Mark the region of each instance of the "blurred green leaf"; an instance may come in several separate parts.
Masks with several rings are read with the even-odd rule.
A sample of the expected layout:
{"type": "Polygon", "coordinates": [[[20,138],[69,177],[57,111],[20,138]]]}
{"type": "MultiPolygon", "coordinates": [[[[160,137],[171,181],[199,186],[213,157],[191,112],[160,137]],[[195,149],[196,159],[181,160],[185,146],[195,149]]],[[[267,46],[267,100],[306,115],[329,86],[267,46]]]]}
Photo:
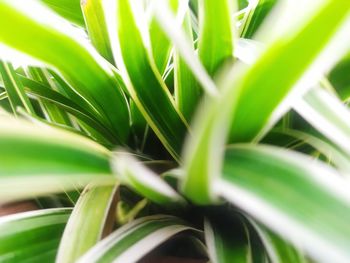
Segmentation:
{"type": "Polygon", "coordinates": [[[66,223],[71,212],[71,209],[63,208],[57,209],[49,209],[20,213],[0,218],[0,261],[8,263],[13,262],[53,262],[55,259],[57,249],[66,223]]]}
{"type": "Polygon", "coordinates": [[[100,186],[88,185],[80,196],[78,201],[70,217],[63,234],[60,244],[56,260],[56,262],[66,262],[64,263],[74,262],[104,237],[106,228],[111,230],[114,222],[113,218],[111,222],[108,222],[108,218],[113,205],[116,192],[117,186],[113,185],[109,186],[100,186]],[[112,223],[112,225],[107,225],[112,223]]]}
{"type": "Polygon", "coordinates": [[[330,72],[328,75],[328,78],[331,83],[335,89],[342,100],[348,100],[350,96],[350,73],[349,75],[350,69],[350,54],[348,54],[342,59],[337,64],[330,72]]]}
{"type": "Polygon", "coordinates": [[[110,34],[115,31],[119,34],[111,35],[113,45],[117,47],[115,51],[115,58],[118,66],[121,70],[128,89],[134,101],[152,129],[175,159],[179,160],[179,156],[187,129],[187,125],[182,115],[176,110],[175,103],[165,84],[156,68],[155,64],[145,46],[142,34],[147,32],[142,32],[138,26],[137,21],[145,23],[147,21],[141,20],[143,16],[142,10],[135,11],[137,7],[133,11],[132,4],[127,0],[117,0],[114,7],[106,7],[111,13],[109,19],[113,24],[110,29],[110,34]],[[147,82],[147,88],[144,87],[147,82]]]}
{"type": "Polygon", "coordinates": [[[215,187],[217,193],[251,215],[255,219],[287,240],[297,242],[299,246],[313,258],[322,262],[329,261],[346,262],[350,259],[347,227],[350,216],[349,210],[350,200],[347,181],[340,177],[337,172],[330,167],[319,161],[313,160],[308,156],[269,146],[242,145],[229,146],[226,153],[222,179],[218,180],[215,187]]]}
{"type": "Polygon", "coordinates": [[[342,104],[342,102],[335,96],[321,87],[317,86],[309,91],[304,97],[304,98],[293,105],[293,108],[305,119],[321,133],[341,149],[349,156],[350,154],[350,127],[349,122],[350,112],[348,108],[342,104]]]}
{"type": "Polygon", "coordinates": [[[233,25],[232,16],[233,9],[231,0],[223,0],[219,1],[213,0],[199,0],[199,22],[200,28],[198,44],[198,54],[204,66],[210,75],[213,76],[218,69],[233,56],[233,25]]]}
{"type": "MultiPolygon", "coordinates": [[[[270,136],[279,135],[285,135],[300,141],[311,146],[315,149],[320,153],[327,157],[332,164],[333,164],[339,169],[348,173],[350,172],[349,161],[349,156],[343,151],[326,139],[318,134],[313,134],[307,131],[301,131],[294,129],[282,129],[274,128],[269,134],[270,136]]],[[[278,140],[274,140],[275,142],[278,140]]]]}
{"type": "Polygon", "coordinates": [[[248,0],[237,0],[239,9],[240,10],[247,7],[248,5],[248,0]]]}
{"type": "MultiPolygon", "coordinates": [[[[41,109],[44,113],[45,118],[46,117],[47,121],[55,124],[59,124],[67,126],[71,126],[71,123],[69,118],[67,114],[53,103],[50,101],[43,101],[40,99],[38,99],[39,104],[41,107],[41,109]]],[[[33,67],[29,67],[27,71],[29,71],[27,75],[29,75],[32,79],[40,82],[47,86],[48,89],[56,90],[57,88],[56,84],[55,83],[51,81],[48,71],[41,68],[33,67]]]]}
{"type": "MultiPolygon", "coordinates": [[[[172,45],[168,38],[154,17],[153,17],[150,22],[149,28],[152,51],[153,56],[155,64],[158,70],[161,75],[164,73],[168,62],[169,62],[172,46],[172,45]]],[[[181,0],[167,0],[173,11],[177,13],[181,0]]]]}
{"type": "Polygon", "coordinates": [[[117,143],[117,142],[113,135],[96,117],[82,107],[63,95],[54,90],[52,90],[41,84],[37,82],[23,76],[19,75],[19,78],[25,87],[26,91],[30,94],[42,99],[43,100],[51,102],[61,108],[70,113],[77,118],[93,129],[106,139],[111,143],[117,143]]]}
{"type": "Polygon", "coordinates": [[[87,110],[99,117],[104,124],[113,132],[120,143],[124,143],[128,136],[129,128],[128,124],[129,116],[126,100],[109,66],[86,41],[83,37],[78,35],[76,29],[63,21],[34,1],[27,1],[25,6],[19,0],[11,1],[5,0],[0,2],[0,23],[7,23],[11,24],[11,29],[7,27],[0,31],[0,41],[5,44],[15,49],[28,54],[44,62],[60,71],[63,77],[71,84],[74,91],[81,95],[72,97],[77,104],[88,105],[87,110]]]}
{"type": "Polygon", "coordinates": [[[14,115],[17,115],[18,108],[23,108],[30,114],[35,114],[34,110],[25,92],[22,84],[19,80],[12,65],[8,63],[0,61],[0,73],[2,77],[7,95],[11,104],[14,115]]]}
{"type": "Polygon", "coordinates": [[[242,227],[237,231],[227,230],[230,234],[224,232],[219,226],[214,223],[207,220],[205,221],[204,230],[206,241],[208,248],[208,252],[211,262],[216,263],[229,263],[233,261],[233,260],[238,263],[243,263],[247,262],[248,250],[249,250],[248,241],[245,236],[245,234],[238,231],[244,231],[243,226],[236,225],[230,227],[236,229],[242,227]]]}
{"type": "Polygon", "coordinates": [[[272,263],[304,263],[308,262],[301,252],[296,249],[295,247],[267,229],[255,223],[251,222],[254,226],[262,240],[266,248],[266,250],[272,263]]]}
{"type": "Polygon", "coordinates": [[[119,263],[136,262],[139,260],[149,252],[175,235],[186,230],[194,230],[190,226],[175,217],[158,215],[138,219],[120,228],[99,243],[80,258],[78,262],[86,262],[87,259],[90,262],[110,262],[119,263]]]}
{"type": "Polygon", "coordinates": [[[86,26],[90,39],[92,43],[103,57],[109,61],[110,63],[114,64],[114,61],[111,46],[106,24],[103,8],[103,3],[102,5],[103,0],[81,0],[81,8],[83,12],[84,17],[86,26]]]}
{"type": "Polygon", "coordinates": [[[84,185],[96,179],[102,183],[113,182],[113,178],[109,167],[109,160],[110,153],[106,149],[90,140],[72,133],[47,127],[37,127],[27,122],[14,120],[12,117],[0,116],[0,197],[2,202],[26,198],[47,193],[61,192],[65,190],[73,189],[80,184],[84,185]]]}
{"type": "Polygon", "coordinates": [[[8,98],[7,92],[6,91],[1,93],[0,94],[0,100],[2,100],[8,98]]]}
{"type": "Polygon", "coordinates": [[[199,109],[194,125],[193,139],[188,144],[184,152],[187,174],[183,184],[183,192],[195,202],[202,203],[212,202],[214,196],[211,189],[211,183],[219,175],[220,165],[227,134],[229,130],[229,142],[242,142],[257,141],[271,127],[276,109],[291,91],[300,78],[310,69],[314,62],[342,24],[350,8],[350,4],[345,7],[342,0],[332,0],[317,4],[317,8],[311,10],[307,19],[302,23],[293,25],[295,34],[291,37],[285,32],[272,41],[266,50],[252,66],[248,69],[241,67],[235,67],[226,73],[225,79],[220,83],[222,94],[217,98],[208,98],[199,109]],[[315,33],[320,26],[324,29],[323,34],[315,33]]]}
{"type": "Polygon", "coordinates": [[[79,26],[83,27],[84,25],[84,20],[82,12],[80,8],[80,0],[39,0],[42,2],[66,19],[79,26]]]}
{"type": "Polygon", "coordinates": [[[246,12],[242,22],[243,24],[241,28],[241,37],[246,38],[252,38],[257,31],[260,27],[265,19],[278,2],[278,0],[259,0],[257,1],[252,1],[252,4],[248,7],[248,11],[246,12]]]}
{"type": "MultiPolygon", "coordinates": [[[[200,87],[195,77],[186,63],[181,57],[178,51],[175,50],[173,58],[174,62],[174,66],[175,90],[175,98],[178,108],[189,123],[198,103],[201,97],[201,92],[200,87]]],[[[188,36],[191,41],[193,41],[193,37],[192,30],[191,21],[189,12],[187,12],[184,19],[183,23],[183,27],[184,31],[188,36]]]]}
{"type": "Polygon", "coordinates": [[[275,109],[283,100],[297,82],[313,64],[314,60],[319,56],[322,51],[327,45],[341,25],[349,11],[350,5],[344,6],[343,1],[331,0],[324,3],[320,2],[318,9],[312,10],[309,20],[303,25],[295,28],[296,32],[291,38],[287,32],[271,44],[258,60],[243,77],[238,85],[236,81],[231,83],[241,87],[241,93],[237,102],[236,108],[236,112],[231,125],[230,142],[235,142],[250,141],[262,134],[271,120],[271,116],[275,109]],[[323,28],[323,34],[317,34],[317,28],[323,28]],[[265,78],[270,75],[274,78],[265,78]]]}
{"type": "Polygon", "coordinates": [[[127,185],[132,188],[137,192],[148,199],[156,203],[163,205],[167,205],[177,203],[183,203],[184,199],[156,174],[151,170],[144,166],[129,154],[125,152],[116,152],[112,161],[112,168],[116,176],[122,183],[127,185]]]}

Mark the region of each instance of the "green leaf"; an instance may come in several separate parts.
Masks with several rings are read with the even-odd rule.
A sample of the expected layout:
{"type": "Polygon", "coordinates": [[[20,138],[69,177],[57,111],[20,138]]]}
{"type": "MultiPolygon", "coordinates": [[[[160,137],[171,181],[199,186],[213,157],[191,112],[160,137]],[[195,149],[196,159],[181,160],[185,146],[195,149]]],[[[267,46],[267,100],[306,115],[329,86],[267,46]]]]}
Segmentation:
{"type": "Polygon", "coordinates": [[[2,100],[8,98],[7,92],[6,91],[1,93],[0,94],[0,100],[2,100]]]}
{"type": "Polygon", "coordinates": [[[198,82],[205,91],[209,94],[213,96],[218,95],[216,85],[206,71],[200,60],[193,50],[193,44],[188,38],[188,34],[181,29],[182,25],[178,23],[176,18],[173,13],[165,2],[161,1],[157,1],[155,5],[154,14],[157,20],[159,25],[163,28],[164,32],[172,42],[177,52],[181,57],[196,78],[198,82]]]}
{"type": "Polygon", "coordinates": [[[350,198],[347,182],[334,170],[320,161],[313,160],[308,156],[274,147],[245,145],[235,145],[227,149],[223,171],[223,177],[216,182],[215,187],[217,193],[249,214],[255,219],[291,243],[297,242],[304,251],[317,261],[326,262],[348,262],[350,258],[349,248],[349,230],[347,226],[350,219],[350,198]]]}
{"type": "Polygon", "coordinates": [[[129,115],[125,96],[119,87],[111,69],[107,62],[103,60],[74,27],[69,25],[34,1],[26,1],[25,5],[19,0],[11,1],[5,0],[0,2],[0,24],[11,24],[11,29],[7,27],[0,31],[0,41],[6,45],[29,55],[57,69],[79,95],[71,98],[78,104],[86,105],[86,100],[88,107],[85,109],[99,117],[106,127],[111,129],[120,143],[124,143],[128,137],[129,127],[127,124],[129,120],[129,115]]]}
{"type": "MultiPolygon", "coordinates": [[[[165,71],[167,65],[169,61],[172,48],[171,43],[166,35],[154,17],[152,17],[149,26],[150,39],[153,57],[154,61],[159,73],[162,75],[165,71]]],[[[177,10],[178,10],[181,0],[166,0],[171,7],[175,14],[177,10]]]]}
{"type": "Polygon", "coordinates": [[[230,227],[235,229],[233,231],[230,229],[229,234],[225,233],[225,231],[216,224],[207,220],[206,219],[204,226],[204,231],[205,235],[206,243],[208,247],[208,252],[211,262],[216,263],[228,263],[234,261],[238,263],[243,263],[247,262],[248,248],[248,240],[246,240],[245,233],[242,233],[243,227],[244,226],[235,224],[230,227]]]}
{"type": "MultiPolygon", "coordinates": [[[[313,64],[320,54],[327,46],[341,25],[349,11],[350,5],[345,6],[342,0],[331,0],[324,3],[315,4],[317,8],[309,10],[309,15],[303,23],[296,23],[291,26],[294,33],[291,37],[287,31],[273,39],[265,51],[254,64],[248,69],[244,67],[235,67],[226,73],[226,78],[219,84],[222,94],[217,98],[207,99],[199,109],[197,118],[195,119],[193,136],[186,146],[184,156],[187,174],[183,184],[183,192],[194,201],[200,203],[207,203],[212,201],[214,197],[211,188],[211,182],[220,174],[220,166],[227,133],[229,133],[229,142],[243,142],[258,141],[276,120],[276,110],[285,99],[292,91],[297,82],[307,73],[317,65],[313,64]],[[320,26],[324,29],[323,34],[315,33],[320,26]]],[[[324,60],[317,60],[317,63],[329,63],[324,60]]],[[[298,90],[301,94],[308,87],[303,86],[304,90],[298,90]]]]}
{"type": "Polygon", "coordinates": [[[248,7],[248,11],[245,14],[242,24],[241,29],[241,37],[246,38],[252,38],[257,31],[260,27],[265,19],[278,2],[278,0],[258,0],[258,1],[251,2],[253,3],[248,7]]]}
{"type": "Polygon", "coordinates": [[[293,29],[297,32],[292,37],[288,36],[290,32],[287,32],[272,43],[253,66],[249,70],[239,84],[236,81],[231,83],[241,87],[241,93],[237,102],[235,116],[231,125],[230,142],[235,142],[250,141],[260,136],[265,132],[266,126],[271,120],[273,112],[288,94],[300,78],[312,67],[315,60],[325,48],[341,25],[349,11],[350,5],[344,6],[343,1],[339,0],[331,0],[324,3],[320,3],[318,8],[311,11],[309,19],[301,26],[293,29]],[[318,28],[323,28],[323,34],[315,34],[318,28]],[[272,79],[265,76],[274,76],[272,79]],[[318,45],[311,44],[311,42],[316,43],[318,45]],[[272,94],[268,91],[274,90],[272,94]]]}
{"type": "MultiPolygon", "coordinates": [[[[347,157],[349,149],[348,136],[349,127],[347,121],[349,115],[349,111],[337,97],[336,95],[332,94],[332,86],[323,78],[318,86],[313,87],[300,99],[293,103],[293,109],[298,112],[298,113],[321,133],[338,146],[330,145],[328,141],[321,140],[312,135],[301,133],[297,131],[288,131],[289,135],[296,137],[300,137],[308,143],[323,153],[327,156],[331,155],[331,159],[341,168],[345,170],[345,171],[349,169],[348,161],[347,157]],[[338,149],[343,149],[343,152],[338,149]]],[[[246,41],[238,41],[238,57],[243,61],[250,63],[254,61],[261,47],[258,42],[246,41]]]]}
{"type": "MultiPolygon", "coordinates": [[[[48,121],[52,123],[57,124],[68,126],[72,126],[69,118],[67,114],[66,113],[51,102],[45,101],[43,101],[39,99],[38,101],[40,105],[45,117],[48,121]]],[[[45,69],[33,67],[28,67],[29,74],[26,75],[28,75],[34,80],[41,82],[46,85],[49,89],[55,90],[57,89],[57,85],[51,79],[49,73],[45,69]]]]}
{"type": "Polygon", "coordinates": [[[189,5],[191,9],[191,11],[195,12],[193,13],[197,15],[198,13],[198,0],[189,0],[189,5]]]}
{"type": "Polygon", "coordinates": [[[318,134],[313,134],[307,131],[301,131],[293,129],[279,129],[275,128],[270,132],[270,136],[279,135],[285,135],[298,140],[302,141],[302,142],[311,146],[319,152],[328,158],[330,162],[334,164],[339,170],[349,173],[350,171],[350,163],[349,156],[344,152],[336,146],[334,145],[323,137],[318,134]]]}
{"type": "Polygon", "coordinates": [[[83,12],[87,30],[89,35],[89,37],[92,43],[103,57],[109,61],[110,63],[114,64],[114,61],[110,41],[107,29],[103,7],[102,0],[81,0],[81,8],[83,12]]]}
{"type": "Polygon", "coordinates": [[[181,232],[194,229],[175,217],[158,215],[156,216],[151,216],[138,219],[120,228],[99,243],[80,258],[78,262],[100,262],[129,263],[136,262],[155,248],[166,241],[173,236],[181,232]]]}
{"type": "Polygon", "coordinates": [[[350,96],[350,75],[347,73],[350,72],[350,54],[347,54],[344,58],[339,61],[333,69],[329,72],[328,77],[328,78],[332,85],[335,89],[342,100],[348,100],[350,96]]]}
{"type": "Polygon", "coordinates": [[[152,201],[161,205],[179,203],[184,203],[184,199],[164,181],[156,174],[141,163],[135,159],[129,154],[125,152],[116,152],[112,161],[112,168],[116,176],[122,183],[127,185],[143,196],[152,201]]]}
{"type": "Polygon", "coordinates": [[[108,141],[113,144],[117,142],[114,137],[110,130],[106,129],[102,122],[93,115],[82,107],[63,95],[54,90],[50,89],[43,85],[37,82],[23,76],[17,75],[25,87],[26,91],[30,94],[43,100],[48,101],[53,103],[64,110],[70,113],[74,116],[96,131],[108,141]]]}
{"type": "Polygon", "coordinates": [[[106,6],[110,14],[108,21],[109,30],[113,46],[116,47],[114,53],[117,64],[121,71],[125,82],[134,101],[150,126],[173,157],[179,161],[179,156],[187,129],[187,125],[182,115],[177,110],[173,99],[165,84],[156,68],[155,64],[145,46],[142,33],[147,33],[140,30],[138,23],[145,23],[146,21],[142,19],[144,14],[141,9],[137,15],[134,9],[141,8],[137,6],[133,9],[129,0],[119,0],[114,2],[110,1],[111,6],[106,6]],[[147,82],[147,88],[144,87],[147,82]]]}
{"type": "Polygon", "coordinates": [[[304,263],[308,262],[300,251],[294,246],[284,240],[264,227],[257,224],[250,220],[251,223],[254,227],[258,233],[262,240],[272,263],[304,263]]]}
{"type": "Polygon", "coordinates": [[[248,0],[237,0],[238,4],[239,10],[246,8],[248,5],[248,0]]]}
{"type": "Polygon", "coordinates": [[[341,149],[349,156],[350,154],[350,135],[349,137],[350,127],[349,122],[350,112],[348,108],[342,104],[340,100],[329,92],[319,86],[312,89],[300,100],[293,105],[293,107],[298,113],[321,133],[341,149]]]}
{"type": "Polygon", "coordinates": [[[55,259],[56,253],[63,230],[71,212],[71,209],[65,208],[60,208],[58,209],[49,209],[27,212],[6,216],[0,218],[0,261],[9,263],[12,262],[53,262],[55,259]]]}
{"type": "Polygon", "coordinates": [[[6,93],[9,99],[14,115],[17,115],[18,108],[23,108],[30,114],[35,115],[34,110],[25,92],[22,84],[19,80],[12,65],[8,63],[0,61],[0,73],[2,77],[6,91],[6,93]]]}
{"type": "Polygon", "coordinates": [[[267,254],[259,236],[246,217],[246,215],[239,214],[230,208],[226,207],[224,208],[222,213],[218,207],[212,216],[204,222],[204,228],[205,238],[208,249],[209,259],[214,263],[239,262],[243,263],[250,262],[267,262],[267,254]]]}
{"type": "Polygon", "coordinates": [[[0,116],[0,197],[3,202],[25,198],[50,193],[73,189],[79,184],[83,185],[98,179],[100,183],[114,182],[109,166],[109,158],[110,154],[108,150],[90,140],[78,135],[60,130],[47,127],[36,127],[31,124],[24,121],[17,121],[10,117],[0,116]]]}
{"type": "Polygon", "coordinates": [[[60,15],[66,19],[79,26],[84,27],[84,20],[82,12],[80,8],[80,0],[39,0],[42,2],[60,15]]]}
{"type": "MultiPolygon", "coordinates": [[[[181,58],[179,52],[175,50],[173,58],[174,70],[175,99],[177,104],[178,108],[189,123],[197,106],[198,102],[201,97],[201,92],[200,87],[195,77],[185,61],[181,58]]],[[[183,24],[183,29],[191,41],[193,41],[193,35],[192,31],[191,20],[189,12],[187,12],[184,19],[183,24]]],[[[193,51],[194,49],[193,45],[192,47],[193,51]]]]}
{"type": "Polygon", "coordinates": [[[112,206],[116,195],[117,186],[100,186],[88,185],[80,196],[78,201],[70,217],[63,234],[60,244],[57,257],[55,262],[66,262],[64,263],[74,262],[87,251],[103,238],[106,233],[106,227],[111,229],[110,222],[108,221],[111,210],[114,210],[112,206]]]}
{"type": "Polygon", "coordinates": [[[231,5],[233,4],[231,0],[223,0],[219,1],[213,0],[199,0],[199,20],[200,28],[198,44],[198,54],[204,66],[210,75],[213,76],[218,69],[233,56],[233,23],[231,15],[233,11],[231,5]]]}

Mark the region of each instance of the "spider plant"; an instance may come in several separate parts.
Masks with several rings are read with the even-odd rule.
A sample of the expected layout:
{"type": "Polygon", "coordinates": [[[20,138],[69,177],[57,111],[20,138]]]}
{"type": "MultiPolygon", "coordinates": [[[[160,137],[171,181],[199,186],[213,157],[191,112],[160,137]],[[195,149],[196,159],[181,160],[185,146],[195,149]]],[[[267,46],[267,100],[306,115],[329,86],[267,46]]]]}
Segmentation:
{"type": "Polygon", "coordinates": [[[164,262],[209,262],[218,263],[241,262],[336,262],[343,263],[350,262],[350,187],[348,181],[350,170],[350,112],[348,108],[350,62],[350,2],[342,0],[219,0],[0,0],[0,200],[4,207],[13,207],[22,202],[30,202],[32,211],[21,211],[0,217],[0,262],[164,262]]]}

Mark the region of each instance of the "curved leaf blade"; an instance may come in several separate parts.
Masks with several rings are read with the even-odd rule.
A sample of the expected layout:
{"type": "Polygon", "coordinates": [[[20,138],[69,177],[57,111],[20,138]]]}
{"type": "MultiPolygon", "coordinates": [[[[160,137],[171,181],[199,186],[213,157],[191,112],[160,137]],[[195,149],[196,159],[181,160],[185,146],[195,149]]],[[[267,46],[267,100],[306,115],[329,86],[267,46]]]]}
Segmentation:
{"type": "Polygon", "coordinates": [[[236,113],[231,125],[230,137],[230,142],[245,142],[258,139],[265,132],[266,126],[271,120],[272,115],[276,108],[286,97],[290,92],[299,79],[313,67],[313,63],[330,42],[334,36],[336,32],[341,26],[349,13],[350,5],[345,7],[343,1],[339,1],[333,0],[322,3],[309,15],[313,16],[300,27],[294,29],[298,32],[292,37],[282,36],[272,44],[266,50],[248,71],[241,83],[235,85],[241,85],[241,93],[236,106],[236,113]],[[318,28],[324,28],[324,34],[320,34],[314,35],[318,28]],[[317,45],[309,45],[312,41],[316,41],[317,45]],[[268,91],[273,89],[273,97],[268,91]],[[266,76],[274,76],[274,78],[266,78],[266,76]]]}
{"type": "Polygon", "coordinates": [[[114,61],[110,41],[109,36],[107,31],[107,27],[104,13],[103,8],[103,0],[82,0],[81,3],[81,9],[83,12],[85,22],[88,33],[92,43],[103,57],[109,61],[110,63],[114,64],[114,61]]]}
{"type": "Polygon", "coordinates": [[[277,4],[278,0],[260,0],[256,1],[252,1],[248,6],[248,10],[245,15],[243,19],[243,24],[241,28],[241,37],[246,38],[252,38],[260,27],[265,19],[274,7],[277,4]]]}
{"type": "Polygon", "coordinates": [[[78,260],[79,263],[85,262],[87,260],[90,262],[100,262],[129,263],[136,262],[139,260],[149,252],[176,234],[188,230],[195,230],[175,217],[165,216],[158,215],[160,216],[151,216],[138,219],[120,228],[99,243],[78,260]]]}
{"type": "Polygon", "coordinates": [[[180,154],[184,138],[187,131],[187,125],[182,115],[177,110],[175,106],[175,102],[156,68],[155,64],[145,46],[143,32],[137,23],[143,16],[143,10],[138,10],[139,6],[133,6],[129,0],[122,0],[114,1],[112,0],[105,6],[106,12],[109,12],[108,21],[109,30],[113,46],[115,47],[114,54],[117,65],[121,70],[127,87],[132,98],[150,126],[170,153],[176,160],[180,160],[180,154]],[[144,87],[147,82],[147,88],[144,87]],[[137,14],[136,10],[140,11],[137,14]]]}
{"type": "Polygon", "coordinates": [[[252,224],[258,233],[262,240],[272,263],[304,263],[308,262],[303,255],[298,249],[288,242],[282,239],[278,236],[265,228],[255,223],[250,220],[252,224]]]}
{"type": "Polygon", "coordinates": [[[234,48],[233,41],[233,23],[231,15],[233,12],[232,1],[228,0],[217,1],[213,0],[199,0],[199,20],[200,28],[198,44],[198,54],[204,66],[209,74],[213,76],[218,69],[228,60],[233,57],[233,52],[234,48]]]}
{"type": "MultiPolygon", "coordinates": [[[[319,69],[317,63],[331,63],[322,56],[318,59],[322,52],[326,49],[338,30],[343,24],[350,10],[350,5],[345,7],[342,0],[330,0],[314,4],[318,7],[311,10],[306,20],[301,23],[292,26],[294,34],[290,36],[286,31],[273,40],[266,50],[250,68],[234,67],[227,73],[227,77],[222,81],[221,96],[205,101],[200,109],[194,124],[194,136],[188,142],[184,151],[185,164],[187,172],[183,185],[184,193],[194,201],[203,204],[212,202],[215,197],[212,192],[211,183],[220,173],[220,167],[227,135],[229,143],[255,141],[260,139],[276,119],[276,109],[280,110],[281,104],[292,92],[296,92],[294,86],[312,70],[319,69]],[[314,41],[313,34],[321,27],[326,30],[325,34],[317,34],[317,46],[308,44],[314,41]],[[303,54],[300,50],[306,51],[310,49],[307,54],[303,54]],[[343,9],[341,14],[338,13],[339,9],[343,9]],[[270,78],[265,76],[275,76],[270,78]]],[[[303,82],[297,91],[302,95],[311,87],[303,82]]]]}
{"type": "Polygon", "coordinates": [[[71,209],[63,208],[57,209],[48,209],[21,213],[0,218],[0,261],[5,262],[23,262],[27,261],[38,262],[50,262],[54,261],[59,242],[66,223],[71,213],[71,209]]]}
{"type": "Polygon", "coordinates": [[[61,130],[48,127],[36,127],[31,124],[24,121],[15,120],[11,117],[1,116],[0,122],[0,197],[3,202],[7,201],[33,197],[40,194],[58,192],[65,190],[73,189],[80,184],[86,184],[94,180],[97,180],[102,183],[113,182],[109,165],[109,158],[110,154],[108,150],[96,143],[81,136],[61,130]]]}
{"type": "Polygon", "coordinates": [[[86,110],[99,117],[104,124],[112,130],[120,143],[124,143],[128,136],[129,126],[125,125],[129,120],[129,114],[126,99],[114,76],[112,71],[109,66],[87,42],[76,29],[34,1],[28,0],[24,6],[21,0],[9,1],[5,0],[0,2],[0,24],[11,23],[11,29],[5,27],[0,33],[0,41],[6,45],[29,55],[57,69],[79,95],[71,98],[78,104],[86,105],[86,101],[89,102],[86,110]]]}
{"type": "MultiPolygon", "coordinates": [[[[158,70],[162,76],[165,71],[166,67],[169,61],[172,48],[172,45],[168,38],[159,25],[154,17],[152,17],[149,26],[150,35],[150,39],[153,57],[156,66],[158,70]]],[[[171,7],[172,11],[176,12],[179,7],[181,0],[167,0],[171,7]]]]}
{"type": "Polygon", "coordinates": [[[144,166],[129,154],[124,152],[116,153],[115,154],[112,160],[112,168],[117,178],[123,183],[134,189],[137,192],[148,199],[158,204],[165,205],[180,203],[184,203],[184,199],[163,180],[156,174],[148,168],[144,166]]]}
{"type": "Polygon", "coordinates": [[[19,107],[24,109],[30,114],[36,115],[35,114],[34,110],[27,96],[24,91],[24,88],[22,84],[19,80],[12,65],[8,63],[0,61],[0,74],[4,83],[5,89],[9,99],[14,115],[17,115],[17,111],[19,107]]]}
{"type": "Polygon", "coordinates": [[[79,120],[83,122],[97,132],[109,142],[110,144],[117,143],[117,142],[112,132],[103,125],[98,118],[87,111],[80,105],[77,104],[69,98],[54,90],[48,88],[40,83],[20,75],[18,76],[25,88],[26,92],[32,95],[45,101],[48,101],[56,105],[60,108],[70,113],[74,116],[79,120]]]}
{"type": "Polygon", "coordinates": [[[350,111],[336,96],[331,94],[319,86],[314,88],[313,88],[300,100],[293,105],[293,108],[309,123],[341,149],[349,155],[350,153],[350,127],[349,123],[350,111]]]}
{"type": "Polygon", "coordinates": [[[64,263],[74,262],[98,242],[102,239],[107,222],[116,192],[118,186],[110,185],[112,186],[100,186],[88,185],[80,196],[77,203],[74,208],[72,214],[69,219],[60,242],[56,262],[66,262],[64,263]]]}
{"type": "Polygon", "coordinates": [[[218,180],[216,187],[216,192],[248,213],[254,218],[270,229],[291,242],[296,242],[313,258],[321,262],[337,261],[346,263],[350,259],[349,249],[348,229],[350,198],[347,182],[339,176],[337,172],[316,160],[310,160],[310,157],[274,147],[262,146],[238,145],[227,148],[222,179],[218,180]]]}
{"type": "Polygon", "coordinates": [[[80,0],[58,0],[60,1],[54,0],[39,0],[42,2],[66,19],[79,26],[83,27],[84,25],[84,18],[82,12],[80,8],[80,0]]]}
{"type": "MultiPolygon", "coordinates": [[[[174,50],[173,60],[174,68],[174,82],[175,100],[178,108],[188,122],[190,122],[197,105],[201,97],[201,89],[196,79],[191,70],[181,56],[177,50],[174,50]]],[[[183,24],[183,29],[191,41],[193,41],[193,36],[191,22],[191,18],[189,12],[187,12],[184,19],[183,24]]],[[[194,48],[192,45],[193,51],[194,53],[194,48]]]]}
{"type": "MultiPolygon", "coordinates": [[[[245,235],[240,235],[239,231],[235,232],[232,236],[228,237],[215,223],[206,220],[204,226],[204,230],[206,242],[208,248],[208,252],[211,262],[216,263],[228,263],[234,261],[238,263],[243,263],[247,262],[248,248],[248,240],[245,240],[245,235]]],[[[240,225],[235,225],[231,227],[237,229],[240,225]]],[[[234,231],[230,231],[231,235],[234,231]]]]}

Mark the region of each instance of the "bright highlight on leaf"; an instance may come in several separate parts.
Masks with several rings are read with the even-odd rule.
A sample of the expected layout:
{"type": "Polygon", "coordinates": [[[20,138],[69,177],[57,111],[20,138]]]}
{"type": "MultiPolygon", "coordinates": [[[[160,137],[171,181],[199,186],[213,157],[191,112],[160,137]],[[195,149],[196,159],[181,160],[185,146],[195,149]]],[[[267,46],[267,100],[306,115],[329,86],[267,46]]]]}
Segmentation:
{"type": "Polygon", "coordinates": [[[87,0],[0,0],[0,262],[112,262],[257,263],[350,263],[350,196],[349,192],[350,154],[349,98],[350,82],[349,50],[350,2],[342,0],[87,0]]]}
{"type": "Polygon", "coordinates": [[[226,153],[222,179],[216,185],[216,192],[248,213],[268,227],[292,242],[296,242],[313,257],[321,261],[335,260],[337,262],[346,262],[349,257],[346,227],[349,215],[350,198],[347,181],[339,177],[334,170],[319,162],[302,155],[272,147],[264,146],[237,145],[229,148],[226,153]],[[307,201],[303,196],[308,195],[307,201]]]}

